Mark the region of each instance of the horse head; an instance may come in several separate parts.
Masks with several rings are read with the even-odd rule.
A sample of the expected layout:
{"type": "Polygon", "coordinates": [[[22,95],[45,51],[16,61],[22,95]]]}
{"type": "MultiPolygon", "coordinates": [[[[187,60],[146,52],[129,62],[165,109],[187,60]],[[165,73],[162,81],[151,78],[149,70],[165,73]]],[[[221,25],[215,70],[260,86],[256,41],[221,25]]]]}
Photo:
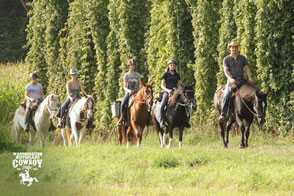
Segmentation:
{"type": "Polygon", "coordinates": [[[183,103],[187,106],[192,110],[196,110],[197,106],[195,100],[194,94],[195,94],[193,86],[195,86],[192,84],[191,86],[187,85],[183,87],[184,86],[180,86],[175,92],[171,101],[171,105],[173,105],[176,101],[178,97],[180,97],[183,103]]]}
{"type": "Polygon", "coordinates": [[[58,98],[55,94],[51,94],[47,97],[48,101],[46,104],[47,108],[47,109],[50,115],[49,116],[51,120],[55,115],[57,111],[58,98]]]}
{"type": "Polygon", "coordinates": [[[94,100],[93,95],[94,97],[94,93],[91,95],[84,95],[85,99],[84,107],[83,109],[87,114],[87,118],[90,119],[93,117],[93,112],[94,102],[95,104],[94,100]]]}
{"type": "Polygon", "coordinates": [[[257,115],[258,122],[261,124],[265,123],[266,109],[267,103],[267,99],[266,101],[267,94],[263,93],[265,92],[260,91],[256,91],[256,93],[254,101],[254,106],[253,106],[255,111],[257,115]]]}
{"type": "Polygon", "coordinates": [[[153,89],[152,87],[154,83],[153,80],[150,84],[144,83],[143,82],[142,93],[142,99],[143,99],[142,101],[147,104],[148,110],[149,111],[150,111],[153,103],[153,89]]]}

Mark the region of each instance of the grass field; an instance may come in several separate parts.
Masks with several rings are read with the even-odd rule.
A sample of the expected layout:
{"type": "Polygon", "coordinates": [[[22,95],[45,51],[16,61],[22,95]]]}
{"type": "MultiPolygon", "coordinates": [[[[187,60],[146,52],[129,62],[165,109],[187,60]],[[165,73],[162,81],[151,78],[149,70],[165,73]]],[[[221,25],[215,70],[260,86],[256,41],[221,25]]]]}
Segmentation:
{"type": "Polygon", "coordinates": [[[216,194],[220,195],[261,194],[272,194],[291,195],[294,191],[294,144],[282,139],[274,138],[265,140],[262,133],[256,133],[252,135],[249,149],[238,149],[240,136],[231,137],[231,142],[228,149],[223,149],[220,138],[208,144],[208,140],[204,137],[198,144],[193,144],[193,135],[198,135],[190,131],[184,135],[184,144],[182,149],[178,149],[176,141],[171,149],[160,148],[157,136],[153,131],[143,137],[142,148],[118,146],[114,140],[104,144],[93,139],[85,142],[79,147],[73,146],[66,150],[61,146],[55,146],[48,143],[43,150],[37,142],[32,149],[23,145],[21,150],[36,152],[43,152],[43,164],[41,169],[30,172],[31,176],[36,178],[40,181],[29,187],[19,184],[20,179],[18,171],[12,167],[13,153],[6,151],[0,155],[0,188],[3,195],[73,195],[114,195],[118,194],[172,195],[216,194]]]}
{"type": "Polygon", "coordinates": [[[293,195],[294,189],[294,149],[293,136],[281,137],[271,135],[263,132],[260,127],[253,125],[249,141],[249,149],[239,149],[240,133],[232,130],[228,149],[222,149],[222,142],[217,128],[210,125],[203,125],[202,129],[192,120],[192,129],[183,132],[183,148],[179,150],[177,130],[175,131],[174,142],[172,149],[160,148],[158,138],[154,131],[150,130],[148,134],[144,134],[141,148],[134,147],[118,146],[114,136],[107,142],[103,142],[94,133],[79,147],[73,146],[66,150],[62,145],[58,146],[51,144],[54,136],[51,132],[47,138],[45,149],[41,148],[37,138],[34,147],[27,147],[28,135],[23,137],[23,144],[19,145],[10,140],[13,113],[24,96],[24,88],[28,81],[28,66],[21,63],[0,65],[0,183],[0,195],[107,195],[237,195],[293,195]],[[33,182],[32,186],[28,187],[21,184],[19,174],[25,171],[18,171],[11,166],[14,158],[13,152],[44,152],[42,157],[43,163],[41,169],[35,171],[30,169],[30,176],[37,178],[39,182],[33,182]]]}

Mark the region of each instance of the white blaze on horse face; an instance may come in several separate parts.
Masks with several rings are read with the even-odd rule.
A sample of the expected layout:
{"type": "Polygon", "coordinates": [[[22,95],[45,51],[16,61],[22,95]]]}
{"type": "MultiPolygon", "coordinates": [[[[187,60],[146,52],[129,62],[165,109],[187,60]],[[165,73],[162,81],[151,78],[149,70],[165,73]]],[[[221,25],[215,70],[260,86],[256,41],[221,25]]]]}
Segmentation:
{"type": "Polygon", "coordinates": [[[93,114],[92,109],[92,104],[93,106],[92,102],[88,102],[88,107],[89,109],[87,113],[87,116],[89,119],[92,118],[93,114]]]}

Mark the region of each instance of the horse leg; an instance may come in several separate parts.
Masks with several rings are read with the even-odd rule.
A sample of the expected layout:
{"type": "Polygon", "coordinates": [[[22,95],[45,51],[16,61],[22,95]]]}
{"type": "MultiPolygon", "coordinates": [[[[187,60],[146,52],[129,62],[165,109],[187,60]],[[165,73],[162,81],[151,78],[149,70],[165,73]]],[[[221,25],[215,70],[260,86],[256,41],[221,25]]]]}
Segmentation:
{"type": "Polygon", "coordinates": [[[30,131],[30,135],[29,144],[31,146],[33,146],[34,139],[36,134],[36,131],[31,129],[30,131]]]}
{"type": "Polygon", "coordinates": [[[79,145],[82,143],[83,137],[86,131],[86,127],[84,127],[80,130],[79,141],[79,145]]]}
{"type": "Polygon", "coordinates": [[[129,147],[129,133],[133,130],[131,125],[130,127],[129,125],[126,135],[127,143],[127,147],[129,147]]]}
{"type": "Polygon", "coordinates": [[[44,147],[45,146],[45,142],[46,134],[44,134],[43,130],[39,130],[38,133],[40,141],[41,146],[44,147]]]}
{"type": "Polygon", "coordinates": [[[63,140],[65,148],[67,149],[68,141],[66,132],[65,128],[62,128],[61,131],[61,133],[63,140]]]}
{"type": "Polygon", "coordinates": [[[168,148],[170,148],[171,144],[172,146],[173,140],[173,131],[172,133],[173,129],[172,125],[169,125],[167,129],[168,129],[169,137],[169,143],[167,147],[168,148]]]}
{"type": "Polygon", "coordinates": [[[250,128],[252,121],[252,120],[248,121],[247,120],[245,135],[245,147],[248,147],[248,140],[250,132],[250,128]]]}
{"type": "Polygon", "coordinates": [[[73,134],[75,141],[77,147],[78,145],[78,138],[77,129],[75,125],[75,124],[72,123],[72,136],[73,134]]]}
{"type": "Polygon", "coordinates": [[[226,139],[225,141],[225,136],[224,123],[219,121],[219,123],[221,135],[223,142],[223,148],[227,148],[228,147],[227,144],[226,139]]]}
{"type": "Polygon", "coordinates": [[[180,128],[179,126],[179,148],[183,147],[182,146],[182,138],[184,127],[184,126],[183,124],[180,128]]]}
{"type": "Polygon", "coordinates": [[[131,125],[132,125],[134,131],[135,131],[137,142],[137,146],[139,149],[140,145],[140,138],[142,137],[140,132],[138,128],[134,122],[135,121],[131,121],[131,125]]]}
{"type": "Polygon", "coordinates": [[[234,122],[233,120],[229,120],[226,127],[226,147],[228,147],[229,139],[229,133],[230,129],[234,122]]]}
{"type": "Polygon", "coordinates": [[[240,146],[238,147],[243,148],[245,147],[244,139],[245,129],[244,125],[242,121],[237,114],[236,119],[236,121],[238,124],[240,128],[242,133],[241,142],[240,146]]]}
{"type": "Polygon", "coordinates": [[[122,145],[122,128],[118,126],[117,127],[118,141],[119,145],[122,145]]]}
{"type": "Polygon", "coordinates": [[[140,131],[140,141],[139,141],[141,145],[142,138],[143,136],[143,132],[145,128],[145,126],[141,127],[142,128],[138,131],[140,131]]]}

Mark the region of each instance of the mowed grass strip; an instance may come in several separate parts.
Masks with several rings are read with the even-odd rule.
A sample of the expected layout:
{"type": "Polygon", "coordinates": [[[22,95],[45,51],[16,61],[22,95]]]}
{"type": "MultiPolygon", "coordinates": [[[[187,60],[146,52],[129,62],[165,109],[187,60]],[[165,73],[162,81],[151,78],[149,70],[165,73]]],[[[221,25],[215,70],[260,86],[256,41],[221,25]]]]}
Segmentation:
{"type": "MultiPolygon", "coordinates": [[[[41,169],[37,171],[31,171],[31,176],[40,180],[29,188],[19,184],[19,172],[14,169],[11,164],[14,158],[11,152],[6,152],[0,155],[0,172],[2,176],[0,182],[7,193],[18,193],[25,190],[34,195],[40,193],[40,188],[49,193],[65,195],[69,193],[78,194],[83,191],[87,194],[104,194],[109,193],[114,194],[118,193],[131,194],[186,194],[191,195],[196,193],[203,194],[243,194],[247,193],[256,194],[291,194],[294,190],[294,144],[256,145],[243,150],[234,145],[228,149],[222,149],[220,143],[208,145],[202,143],[195,145],[187,144],[180,150],[175,143],[171,149],[160,148],[155,133],[151,133],[147,136],[146,141],[153,140],[154,144],[143,144],[141,148],[120,146],[111,143],[105,144],[90,142],[86,142],[79,147],[74,146],[66,150],[61,146],[48,145],[43,149],[36,144],[34,148],[29,148],[28,151],[43,151],[43,164],[41,169]]],[[[239,142],[239,136],[231,138],[233,144],[239,142]]]]}

